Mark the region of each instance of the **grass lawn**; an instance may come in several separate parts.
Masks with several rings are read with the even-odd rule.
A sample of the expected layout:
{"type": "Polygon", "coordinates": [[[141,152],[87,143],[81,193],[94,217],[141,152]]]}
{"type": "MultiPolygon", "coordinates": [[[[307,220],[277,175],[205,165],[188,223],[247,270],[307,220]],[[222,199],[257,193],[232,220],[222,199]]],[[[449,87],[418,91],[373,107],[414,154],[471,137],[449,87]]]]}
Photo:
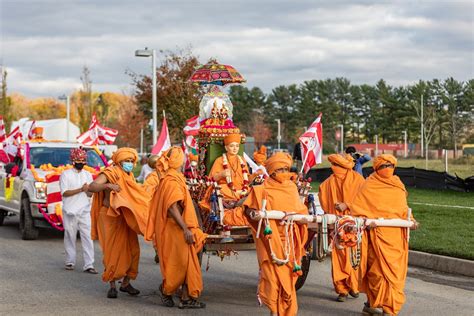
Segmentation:
{"type": "MultiPolygon", "coordinates": [[[[398,166],[403,167],[415,167],[421,169],[433,170],[435,171],[444,172],[445,168],[444,160],[428,160],[428,168],[426,168],[425,160],[421,159],[398,159],[398,166]]],[[[456,174],[460,177],[464,179],[470,176],[474,176],[474,163],[456,164],[448,161],[448,173],[454,175],[456,174]]],[[[324,158],[322,164],[317,165],[316,169],[321,168],[325,168],[330,167],[330,163],[324,158]]],[[[364,165],[365,168],[373,165],[371,161],[364,165]]]]}
{"type": "MultiPolygon", "coordinates": [[[[411,202],[422,203],[474,207],[474,194],[461,192],[449,191],[440,191],[412,188],[408,188],[409,193],[408,202],[413,211],[413,215],[420,224],[420,229],[411,232],[410,245],[410,249],[425,252],[466,259],[474,260],[474,230],[472,226],[474,223],[474,209],[464,208],[454,208],[414,204],[410,204],[411,202]]],[[[312,182],[313,192],[317,191],[319,183],[312,182]]]]}
{"type": "Polygon", "coordinates": [[[409,194],[408,201],[415,217],[420,224],[420,228],[411,233],[410,245],[410,249],[455,257],[474,260],[474,234],[471,226],[474,222],[474,209],[464,208],[451,208],[445,207],[414,204],[410,204],[410,202],[474,207],[474,194],[451,191],[436,191],[432,190],[408,188],[409,194]]]}

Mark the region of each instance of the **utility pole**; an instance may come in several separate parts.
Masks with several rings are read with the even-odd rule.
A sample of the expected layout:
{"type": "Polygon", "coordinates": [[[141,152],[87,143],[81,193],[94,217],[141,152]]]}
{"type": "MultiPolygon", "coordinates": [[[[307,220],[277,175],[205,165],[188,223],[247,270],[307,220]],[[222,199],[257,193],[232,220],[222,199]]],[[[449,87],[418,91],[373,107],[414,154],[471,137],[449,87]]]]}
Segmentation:
{"type": "Polygon", "coordinates": [[[344,153],[344,128],[343,124],[341,124],[339,125],[341,132],[340,130],[341,135],[340,140],[341,138],[340,148],[340,152],[343,153],[344,153]]]}
{"type": "Polygon", "coordinates": [[[278,150],[280,150],[281,134],[281,123],[280,119],[275,119],[275,120],[277,123],[277,136],[278,150]]]}

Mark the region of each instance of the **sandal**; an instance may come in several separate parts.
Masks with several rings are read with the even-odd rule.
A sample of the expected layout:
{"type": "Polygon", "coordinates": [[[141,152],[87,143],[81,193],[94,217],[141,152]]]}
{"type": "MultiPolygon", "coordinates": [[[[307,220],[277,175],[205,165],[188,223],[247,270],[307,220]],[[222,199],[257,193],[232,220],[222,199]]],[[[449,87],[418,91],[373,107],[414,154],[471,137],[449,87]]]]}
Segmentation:
{"type": "Polygon", "coordinates": [[[348,295],[346,294],[339,294],[339,295],[336,300],[336,301],[341,302],[345,302],[347,298],[348,295]]]}
{"type": "Polygon", "coordinates": [[[167,295],[163,293],[163,289],[162,285],[160,285],[159,290],[162,302],[164,306],[169,307],[174,307],[174,305],[175,305],[173,300],[172,295],[167,295]]]}
{"type": "Polygon", "coordinates": [[[118,289],[122,292],[127,292],[129,295],[134,296],[138,295],[141,292],[137,289],[136,289],[129,283],[127,286],[123,287],[122,286],[118,289]]]}
{"type": "Polygon", "coordinates": [[[349,293],[349,295],[353,297],[353,298],[357,298],[359,297],[359,293],[352,290],[350,290],[349,293]]]}
{"type": "Polygon", "coordinates": [[[70,271],[73,270],[74,270],[74,265],[72,264],[66,264],[65,267],[65,269],[70,271]]]}
{"type": "Polygon", "coordinates": [[[117,288],[110,288],[108,292],[107,293],[107,298],[117,298],[118,294],[117,290],[115,289],[117,288]]]}
{"type": "Polygon", "coordinates": [[[188,309],[186,308],[192,309],[205,308],[206,306],[206,304],[202,302],[200,302],[194,299],[190,299],[188,300],[181,300],[178,307],[180,309],[188,309]]]}
{"type": "Polygon", "coordinates": [[[89,268],[83,271],[83,272],[93,274],[98,274],[97,270],[94,269],[96,268],[91,268],[93,267],[89,268]]]}
{"type": "Polygon", "coordinates": [[[363,309],[363,313],[365,313],[371,315],[382,315],[382,313],[379,309],[372,307],[371,308],[367,302],[365,302],[364,305],[363,309]]]}

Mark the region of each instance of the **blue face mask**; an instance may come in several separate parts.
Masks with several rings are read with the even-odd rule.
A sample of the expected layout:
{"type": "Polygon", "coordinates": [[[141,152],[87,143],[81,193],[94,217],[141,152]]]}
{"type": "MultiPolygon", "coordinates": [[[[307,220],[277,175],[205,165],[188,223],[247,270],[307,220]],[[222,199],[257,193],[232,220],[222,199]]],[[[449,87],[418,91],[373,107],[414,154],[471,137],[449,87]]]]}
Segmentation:
{"type": "Polygon", "coordinates": [[[128,173],[132,171],[134,166],[132,162],[124,162],[120,165],[122,165],[122,169],[126,172],[128,172],[128,173]]]}

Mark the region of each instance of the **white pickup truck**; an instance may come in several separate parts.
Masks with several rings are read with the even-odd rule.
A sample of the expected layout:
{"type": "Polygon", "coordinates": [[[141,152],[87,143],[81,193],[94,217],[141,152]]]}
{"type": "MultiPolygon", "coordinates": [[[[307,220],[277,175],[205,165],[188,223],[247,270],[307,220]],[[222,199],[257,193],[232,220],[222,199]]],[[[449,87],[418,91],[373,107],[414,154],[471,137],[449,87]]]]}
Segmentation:
{"type": "MultiPolygon", "coordinates": [[[[71,149],[79,147],[79,143],[51,142],[46,141],[44,142],[32,142],[23,144],[21,150],[23,154],[23,159],[16,158],[14,163],[4,164],[0,162],[0,226],[3,225],[5,219],[9,216],[19,215],[19,226],[22,239],[27,240],[33,240],[37,238],[39,233],[38,227],[51,227],[39,209],[39,206],[43,206],[46,210],[47,184],[44,182],[35,180],[34,174],[30,169],[31,164],[35,166],[35,172],[38,178],[45,178],[46,172],[39,168],[41,165],[50,164],[54,167],[70,164],[69,158],[71,149]],[[16,169],[16,165],[18,169],[15,175],[11,174],[12,170],[16,169]],[[13,177],[13,180],[8,179],[13,177]]],[[[100,167],[104,166],[104,162],[95,150],[85,147],[87,151],[87,164],[91,167],[100,167]]]]}

